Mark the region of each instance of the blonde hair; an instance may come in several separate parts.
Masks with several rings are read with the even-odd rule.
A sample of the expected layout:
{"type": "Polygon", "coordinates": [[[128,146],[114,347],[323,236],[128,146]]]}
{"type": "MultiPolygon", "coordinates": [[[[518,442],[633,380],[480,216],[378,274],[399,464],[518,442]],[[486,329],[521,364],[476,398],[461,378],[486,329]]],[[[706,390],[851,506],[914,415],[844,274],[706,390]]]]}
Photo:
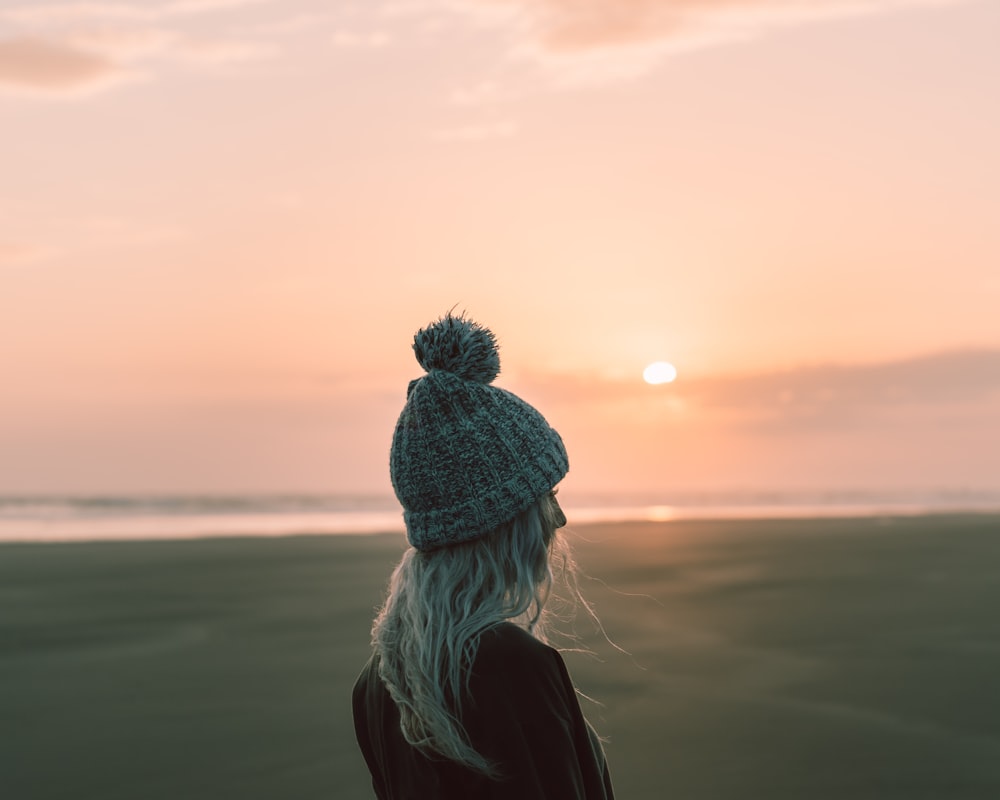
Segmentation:
{"type": "MultiPolygon", "coordinates": [[[[441,756],[484,774],[496,775],[495,767],[472,746],[460,720],[462,702],[482,633],[505,621],[514,621],[545,642],[545,604],[556,577],[576,570],[565,541],[554,533],[566,521],[551,492],[512,520],[480,538],[424,552],[409,548],[391,576],[387,598],[372,626],[372,643],[379,660],[379,675],[399,710],[402,733],[408,743],[428,756],[441,756]]],[[[577,595],[574,581],[569,581],[573,595],[577,595]]]]}

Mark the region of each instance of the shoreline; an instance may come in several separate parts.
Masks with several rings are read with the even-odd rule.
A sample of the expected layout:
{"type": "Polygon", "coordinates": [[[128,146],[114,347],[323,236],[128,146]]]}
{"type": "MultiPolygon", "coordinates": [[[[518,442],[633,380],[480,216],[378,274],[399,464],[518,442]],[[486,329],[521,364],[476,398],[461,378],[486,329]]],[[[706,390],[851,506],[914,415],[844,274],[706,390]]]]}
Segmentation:
{"type": "MultiPolygon", "coordinates": [[[[615,532],[645,541],[653,534],[665,540],[682,539],[705,534],[714,539],[740,534],[795,536],[813,531],[823,535],[838,532],[868,531],[880,533],[898,528],[903,529],[936,530],[951,523],[972,528],[982,528],[1000,537],[1000,509],[846,515],[676,518],[672,519],[621,519],[574,521],[573,517],[561,531],[576,543],[605,542],[604,534],[615,532]]],[[[405,531],[401,528],[364,531],[287,531],[269,534],[241,532],[219,534],[169,535],[154,537],[131,536],[119,538],[99,538],[36,540],[0,540],[0,548],[47,548],[60,545],[74,546],[93,545],[113,546],[227,544],[259,544],[263,547],[284,542],[306,546],[310,544],[353,547],[371,543],[389,542],[407,547],[405,531]]]]}
{"type": "MultiPolygon", "coordinates": [[[[310,520],[303,524],[294,522],[295,517],[261,515],[254,517],[123,517],[62,520],[50,523],[22,522],[16,519],[0,519],[0,545],[112,543],[118,542],[277,539],[297,537],[369,537],[406,535],[400,520],[393,522],[339,518],[333,525],[328,518],[310,520]]],[[[569,529],[624,525],[683,525],[691,523],[727,524],[779,522],[799,523],[828,520],[857,520],[928,519],[962,517],[1000,517],[1000,508],[857,507],[853,506],[817,508],[779,507],[681,509],[663,506],[622,509],[620,514],[608,509],[569,510],[569,529]]]]}

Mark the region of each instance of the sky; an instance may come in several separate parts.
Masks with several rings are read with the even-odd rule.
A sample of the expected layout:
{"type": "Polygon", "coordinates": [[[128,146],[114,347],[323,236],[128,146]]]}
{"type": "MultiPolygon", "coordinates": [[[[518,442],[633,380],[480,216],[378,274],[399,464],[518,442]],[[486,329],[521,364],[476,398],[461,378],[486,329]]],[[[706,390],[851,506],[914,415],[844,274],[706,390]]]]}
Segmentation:
{"type": "Polygon", "coordinates": [[[503,367],[497,383],[536,405],[565,438],[572,466],[566,484],[588,491],[852,490],[1000,491],[1000,48],[1000,4],[989,0],[229,0],[0,0],[0,493],[387,492],[390,436],[410,379],[421,374],[410,347],[414,331],[455,307],[495,330],[503,367]],[[675,363],[679,378],[661,387],[643,384],[641,370],[656,359],[675,363]]]}

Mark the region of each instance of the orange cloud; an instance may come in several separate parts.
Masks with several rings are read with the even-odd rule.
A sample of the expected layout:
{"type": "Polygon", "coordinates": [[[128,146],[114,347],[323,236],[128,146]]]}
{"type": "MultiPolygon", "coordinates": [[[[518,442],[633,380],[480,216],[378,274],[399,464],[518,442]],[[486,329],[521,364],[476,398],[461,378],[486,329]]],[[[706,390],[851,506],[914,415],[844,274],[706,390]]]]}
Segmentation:
{"type": "Polygon", "coordinates": [[[486,0],[517,6],[546,50],[569,51],[636,43],[692,40],[696,43],[746,38],[771,27],[821,19],[883,12],[905,6],[953,4],[964,0],[810,0],[632,0],[593,0],[587,3],[575,0],[486,0]]]}
{"type": "Polygon", "coordinates": [[[86,90],[109,84],[127,76],[127,72],[113,61],[97,53],[71,45],[38,38],[25,37],[0,41],[0,85],[20,89],[61,92],[86,90]]]}
{"type": "Polygon", "coordinates": [[[662,490],[747,487],[822,488],[995,487],[1000,470],[1000,349],[949,353],[871,365],[817,366],[792,370],[686,379],[661,387],[644,386],[638,375],[630,381],[609,381],[586,375],[523,375],[511,389],[541,409],[566,440],[571,456],[571,484],[590,490],[662,490]]]}
{"type": "Polygon", "coordinates": [[[646,386],[639,379],[610,381],[588,376],[560,375],[525,376],[526,387],[535,396],[556,404],[616,407],[647,402],[653,395],[672,399],[674,408],[705,414],[737,414],[735,418],[755,426],[762,420],[781,420],[782,424],[797,425],[844,417],[853,417],[878,409],[890,411],[904,406],[963,407],[969,404],[986,407],[1000,400],[1000,350],[979,350],[943,353],[871,365],[818,365],[782,371],[685,379],[682,375],[677,382],[663,388],[646,386]]]}
{"type": "Polygon", "coordinates": [[[42,24],[50,25],[95,20],[108,21],[115,20],[148,21],[176,17],[198,16],[215,12],[232,10],[274,2],[274,0],[175,0],[166,3],[84,2],[55,3],[42,5],[25,3],[0,12],[0,16],[19,23],[42,24]]]}
{"type": "Polygon", "coordinates": [[[496,23],[514,27],[519,33],[511,54],[517,60],[537,61],[553,73],[558,83],[591,84],[636,77],[652,69],[666,54],[756,38],[771,29],[829,19],[883,13],[904,7],[954,5],[967,0],[586,0],[470,0],[453,6],[483,18],[483,10],[505,8],[513,13],[492,15],[496,23]]]}
{"type": "Polygon", "coordinates": [[[176,66],[202,69],[259,60],[275,55],[280,48],[255,36],[250,38],[214,35],[208,24],[193,25],[205,15],[273,2],[269,0],[174,0],[160,3],[134,4],[107,2],[59,3],[33,6],[25,4],[0,10],[0,22],[20,32],[14,37],[0,41],[0,85],[28,92],[55,95],[77,94],[142,77],[132,66],[141,61],[151,75],[176,66]]]}

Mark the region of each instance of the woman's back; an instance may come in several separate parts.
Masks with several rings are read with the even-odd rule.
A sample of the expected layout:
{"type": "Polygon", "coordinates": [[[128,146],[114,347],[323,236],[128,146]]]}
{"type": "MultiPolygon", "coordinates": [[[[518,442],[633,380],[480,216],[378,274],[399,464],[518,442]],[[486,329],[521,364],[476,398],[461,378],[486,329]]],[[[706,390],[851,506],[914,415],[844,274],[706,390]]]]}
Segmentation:
{"type": "Polygon", "coordinates": [[[501,776],[496,780],[442,758],[430,759],[406,742],[400,728],[398,710],[378,675],[377,656],[373,656],[362,672],[354,688],[353,701],[356,735],[373,777],[373,785],[380,800],[467,800],[471,798],[533,800],[552,797],[561,800],[608,800],[614,796],[600,743],[584,718],[561,654],[512,623],[503,623],[483,633],[469,683],[469,694],[462,703],[460,719],[472,745],[495,765],[501,776]]]}

